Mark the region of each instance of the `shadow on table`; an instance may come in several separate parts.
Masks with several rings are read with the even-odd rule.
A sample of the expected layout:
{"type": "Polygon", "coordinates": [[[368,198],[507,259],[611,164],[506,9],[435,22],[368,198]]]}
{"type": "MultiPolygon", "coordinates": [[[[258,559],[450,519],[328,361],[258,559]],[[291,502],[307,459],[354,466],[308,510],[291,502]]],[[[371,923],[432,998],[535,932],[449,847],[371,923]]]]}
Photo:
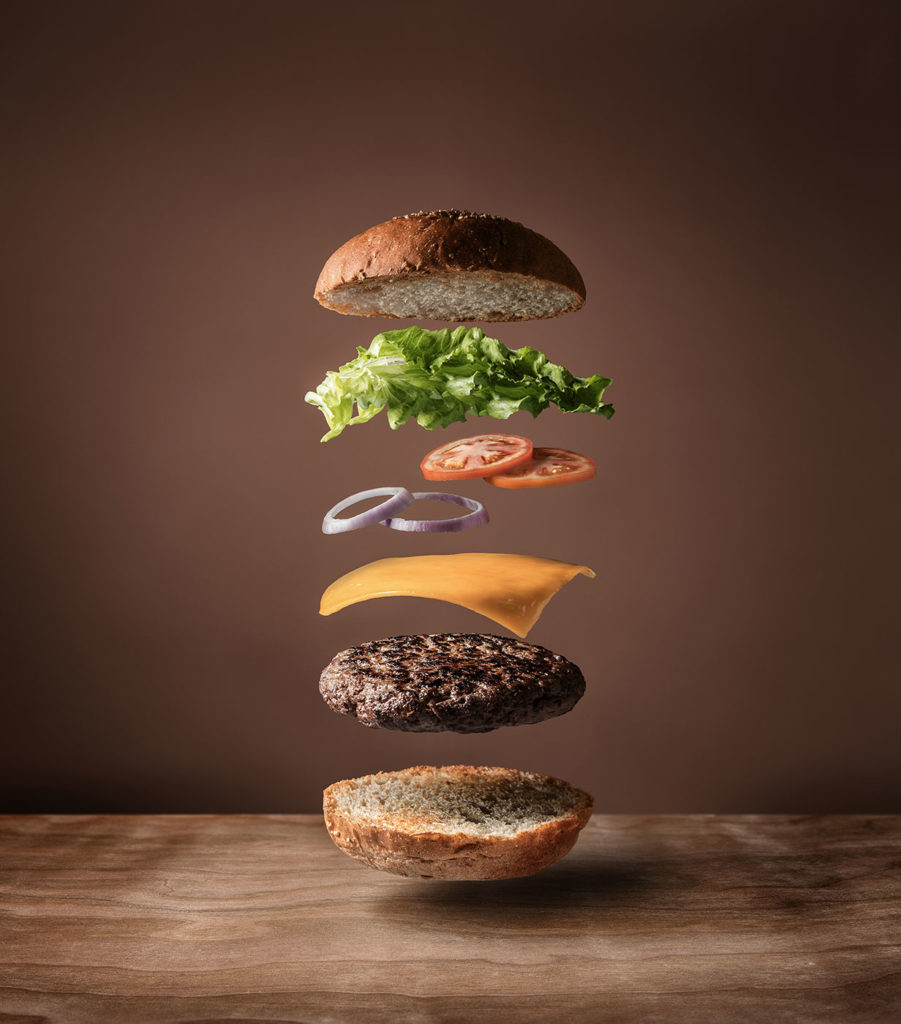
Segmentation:
{"type": "Polygon", "coordinates": [[[380,898],[380,912],[388,916],[406,917],[412,912],[419,914],[424,910],[451,925],[457,917],[471,924],[478,920],[486,927],[509,926],[517,921],[531,925],[551,926],[558,915],[570,922],[575,911],[590,914],[618,909],[647,907],[666,886],[662,863],[658,862],[651,868],[646,864],[582,856],[571,861],[564,861],[530,877],[496,881],[407,881],[403,888],[380,898]]]}

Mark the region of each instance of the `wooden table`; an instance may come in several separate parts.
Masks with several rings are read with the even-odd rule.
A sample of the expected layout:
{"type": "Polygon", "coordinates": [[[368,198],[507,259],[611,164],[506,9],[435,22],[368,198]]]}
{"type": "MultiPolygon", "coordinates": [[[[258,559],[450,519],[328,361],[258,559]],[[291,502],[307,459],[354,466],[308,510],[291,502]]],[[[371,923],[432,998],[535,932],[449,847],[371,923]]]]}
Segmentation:
{"type": "Polygon", "coordinates": [[[490,883],[431,882],[398,878],[357,865],[333,847],[318,816],[124,816],[0,818],[0,1022],[79,1024],[238,1021],[249,1022],[498,1022],[832,1022],[901,1022],[901,817],[595,816],[569,857],[534,878],[490,883]]]}

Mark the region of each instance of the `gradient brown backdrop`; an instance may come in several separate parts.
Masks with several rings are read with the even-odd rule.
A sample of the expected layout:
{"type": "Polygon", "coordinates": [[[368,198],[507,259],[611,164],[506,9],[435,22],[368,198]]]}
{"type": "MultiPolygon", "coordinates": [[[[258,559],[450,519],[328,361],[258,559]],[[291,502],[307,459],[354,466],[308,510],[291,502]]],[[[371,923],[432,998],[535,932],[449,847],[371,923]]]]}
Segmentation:
{"type": "Polygon", "coordinates": [[[2,434],[4,586],[1,810],[315,810],[324,784],[354,774],[424,762],[497,763],[551,772],[595,792],[599,811],[901,810],[898,662],[898,169],[899,16],[896,3],[667,2],[630,4],[484,4],[114,3],[6,4],[3,17],[3,300],[2,434]],[[533,344],[578,372],[612,375],[617,417],[514,417],[510,430],[593,454],[601,471],[591,484],[523,495],[465,486],[490,502],[491,527],[463,537],[415,538],[377,529],[331,539],[318,533],[323,510],[356,488],[417,482],[421,454],[474,424],[434,434],[375,421],[321,447],[322,419],[301,397],[384,325],[323,311],[310,297],[322,261],[349,236],[396,213],[452,206],[506,214],[552,237],[582,269],[590,294],[583,311],[556,321],[496,327],[507,345],[533,344]],[[586,562],[599,571],[561,591],[531,635],[584,667],[589,692],[573,713],[551,723],[468,738],[372,732],[327,710],[316,692],[319,670],[339,648],[392,633],[491,628],[474,614],[436,602],[395,599],[360,605],[327,619],[317,616],[318,595],[335,576],[377,556],[472,549],[526,552],[586,562]]]}

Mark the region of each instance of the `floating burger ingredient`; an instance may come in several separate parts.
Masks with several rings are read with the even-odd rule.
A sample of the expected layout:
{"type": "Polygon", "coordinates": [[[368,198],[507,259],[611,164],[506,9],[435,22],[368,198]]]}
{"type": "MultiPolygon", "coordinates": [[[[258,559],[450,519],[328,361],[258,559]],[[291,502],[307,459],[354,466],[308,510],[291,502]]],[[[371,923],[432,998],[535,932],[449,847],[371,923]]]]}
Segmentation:
{"type": "Polygon", "coordinates": [[[323,518],[322,533],[329,534],[348,532],[378,524],[397,530],[411,532],[456,532],[486,524],[489,518],[484,506],[476,500],[457,495],[440,492],[410,492],[401,487],[386,487],[366,490],[350,496],[337,503],[323,518]],[[399,516],[415,501],[439,501],[459,505],[470,510],[466,515],[447,519],[433,520],[417,520],[399,516]],[[362,501],[369,500],[374,497],[387,497],[380,504],[354,516],[340,518],[340,513],[362,501]]]}
{"type": "Polygon", "coordinates": [[[497,434],[487,434],[447,442],[429,452],[420,463],[420,469],[424,478],[434,481],[450,481],[477,478],[487,478],[494,474],[513,469],[529,462],[532,456],[533,444],[529,439],[517,435],[497,434]]]}
{"type": "Polygon", "coordinates": [[[384,409],[391,429],[396,429],[412,418],[425,429],[434,429],[475,417],[505,419],[522,410],[536,416],[553,404],[564,412],[593,413],[609,418],[615,410],[602,399],[611,379],[597,375],[581,379],[562,366],[549,361],[543,353],[528,347],[513,351],[494,339],[486,337],[479,327],[433,330],[414,327],[380,333],[367,349],[358,348],[358,357],[330,372],[314,392],[308,392],[304,399],[321,410],[329,428],[322,441],[337,437],[347,426],[367,422],[384,409]]]}
{"type": "Polygon", "coordinates": [[[486,478],[486,483],[506,489],[528,489],[564,485],[594,478],[596,471],[595,464],[590,457],[566,449],[556,448],[535,448],[528,461],[510,469],[503,470],[486,478]]]}
{"type": "Polygon", "coordinates": [[[592,796],[550,776],[496,767],[449,766],[440,768],[420,766],[396,772],[385,772],[333,784],[324,791],[324,816],[330,837],[345,853],[375,868],[406,876],[442,879],[499,879],[525,876],[545,868],[569,852],[592,812],[592,796]]]}
{"type": "Polygon", "coordinates": [[[587,566],[533,556],[487,553],[446,554],[387,558],[369,563],[337,579],[322,594],[319,614],[329,615],[355,603],[382,597],[405,596],[436,599],[459,605],[493,620],[521,637],[526,636],[552,597],[567,583],[580,573],[594,579],[595,572],[587,566]]]}
{"type": "Polygon", "coordinates": [[[423,476],[429,480],[448,481],[481,477],[488,483],[504,488],[521,489],[561,485],[589,479],[595,476],[595,464],[590,457],[562,448],[533,448],[532,441],[515,435],[493,434],[461,439],[445,443],[427,454],[420,465],[423,476]]]}
{"type": "Polygon", "coordinates": [[[408,507],[413,501],[412,493],[402,487],[379,487],[358,492],[336,503],[325,515],[322,525],[322,532],[326,534],[349,532],[378,523],[408,507]],[[363,501],[369,500],[377,496],[385,499],[377,505],[354,516],[341,517],[340,513],[363,501]]]}
{"type": "Polygon", "coordinates": [[[436,501],[459,505],[470,510],[466,515],[438,520],[424,520],[410,519],[396,515],[386,520],[381,524],[396,530],[419,533],[450,532],[457,532],[487,524],[489,520],[488,513],[480,502],[466,497],[442,492],[413,492],[413,501],[436,501]]]}
{"type": "Polygon", "coordinates": [[[342,314],[396,318],[410,317],[446,321],[514,321],[554,317],[579,309],[585,301],[585,286],[580,273],[568,257],[550,240],[517,222],[488,214],[446,210],[408,214],[373,226],[342,245],[325,263],[315,287],[315,299],[324,306],[342,314]]]}
{"type": "Polygon", "coordinates": [[[415,732],[453,731],[463,733],[487,732],[504,726],[534,724],[569,712],[585,692],[585,679],[577,666],[543,647],[508,638],[482,634],[437,634],[393,637],[364,643],[337,654],[321,674],[320,692],[327,705],[339,713],[352,716],[368,727],[415,732]]]}

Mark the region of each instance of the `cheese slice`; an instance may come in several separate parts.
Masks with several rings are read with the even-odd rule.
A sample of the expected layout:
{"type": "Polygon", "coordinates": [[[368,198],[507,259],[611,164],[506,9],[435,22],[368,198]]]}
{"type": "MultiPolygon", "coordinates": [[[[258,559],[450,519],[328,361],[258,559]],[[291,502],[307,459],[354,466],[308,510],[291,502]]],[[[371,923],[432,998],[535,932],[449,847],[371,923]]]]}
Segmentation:
{"type": "Polygon", "coordinates": [[[594,579],[595,574],[589,567],[541,557],[488,553],[460,553],[456,554],[385,558],[367,564],[342,576],[330,585],[322,595],[319,614],[329,615],[355,603],[381,597],[408,596],[437,599],[462,606],[489,618],[522,637],[526,636],[553,595],[579,573],[594,579]]]}

